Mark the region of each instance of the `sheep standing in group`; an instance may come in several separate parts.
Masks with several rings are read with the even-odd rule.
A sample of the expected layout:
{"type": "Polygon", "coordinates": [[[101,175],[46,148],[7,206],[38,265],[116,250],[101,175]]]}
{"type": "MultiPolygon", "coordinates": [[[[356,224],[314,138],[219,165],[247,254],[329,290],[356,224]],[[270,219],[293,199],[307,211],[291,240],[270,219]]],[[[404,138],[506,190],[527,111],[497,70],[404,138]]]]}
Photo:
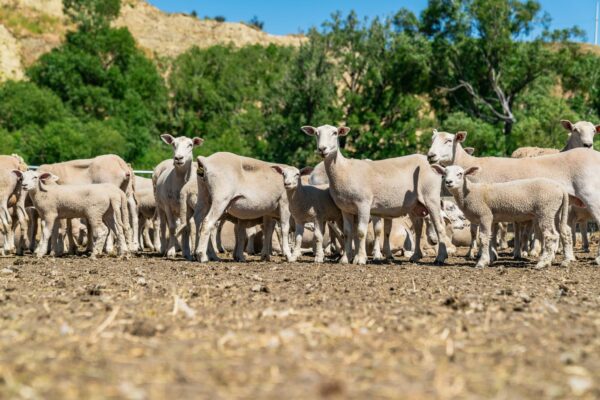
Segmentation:
{"type": "MultiPolygon", "coordinates": [[[[161,138],[165,143],[173,147],[173,156],[172,165],[166,165],[162,171],[155,176],[156,186],[155,195],[161,221],[161,249],[166,257],[173,258],[176,252],[177,238],[176,233],[179,227],[188,224],[184,220],[188,216],[180,214],[182,210],[181,201],[181,192],[186,183],[192,178],[196,169],[196,165],[193,161],[193,149],[203,143],[203,139],[196,137],[192,139],[185,137],[174,137],[168,134],[162,134],[161,138]],[[168,243],[163,247],[165,240],[162,223],[167,225],[169,232],[168,243]]],[[[183,254],[186,259],[191,259],[189,229],[184,229],[182,235],[181,246],[183,254]]]]}
{"type": "MultiPolygon", "coordinates": [[[[281,226],[281,245],[283,254],[289,261],[292,257],[288,237],[290,226],[290,214],[287,194],[276,174],[270,167],[280,165],[225,152],[217,152],[208,157],[198,157],[198,178],[199,191],[206,189],[211,203],[201,214],[202,222],[196,229],[200,229],[198,245],[196,249],[196,260],[203,262],[209,261],[207,250],[211,234],[215,228],[217,222],[226,212],[231,216],[240,220],[253,220],[259,218],[263,218],[263,230],[264,238],[261,259],[270,260],[273,228],[272,221],[273,217],[279,219],[281,226]]],[[[243,257],[243,253],[237,252],[236,258],[243,257]]],[[[241,238],[236,237],[236,243],[241,238]]]]}
{"type": "Polygon", "coordinates": [[[116,238],[119,256],[126,255],[128,251],[125,236],[128,226],[123,222],[128,218],[127,201],[125,194],[112,184],[59,185],[53,184],[60,178],[50,173],[31,171],[22,172],[17,169],[12,172],[22,180],[22,189],[27,192],[42,221],[42,235],[36,251],[36,257],[42,257],[47,253],[49,240],[59,219],[85,218],[90,226],[92,241],[91,246],[92,250],[90,258],[95,258],[100,252],[109,232],[106,227],[114,234],[116,238]]]}
{"type": "MultiPolygon", "coordinates": [[[[574,123],[568,120],[561,120],[560,122],[564,129],[568,131],[568,140],[562,150],[552,148],[524,147],[519,148],[512,153],[511,157],[516,158],[538,157],[543,155],[554,154],[582,147],[584,148],[593,149],[593,142],[594,138],[600,131],[600,125],[595,125],[591,122],[581,121],[574,123]]],[[[572,231],[573,239],[573,245],[576,246],[576,227],[579,222],[584,251],[589,251],[588,230],[588,223],[593,217],[586,208],[572,207],[569,217],[569,223],[572,231]]],[[[530,232],[525,226],[515,230],[520,230],[524,239],[530,236],[530,232]]],[[[536,252],[537,243],[536,239],[532,251],[536,252]]],[[[517,253],[521,249],[514,249],[517,253]]],[[[526,240],[521,240],[522,243],[526,243],[526,240]]]]}
{"type": "Polygon", "coordinates": [[[480,228],[481,255],[475,267],[484,267],[489,265],[491,261],[491,251],[490,242],[492,234],[492,226],[494,222],[520,222],[534,220],[543,236],[543,249],[536,268],[549,267],[554,259],[558,244],[559,235],[557,231],[557,224],[563,246],[565,257],[562,265],[565,266],[575,259],[573,253],[571,237],[568,222],[569,195],[558,183],[544,178],[515,180],[511,182],[487,184],[478,184],[469,181],[468,177],[476,174],[481,168],[476,166],[465,169],[459,166],[449,166],[445,168],[435,164],[431,168],[445,178],[445,186],[452,194],[457,204],[472,224],[478,224],[480,228]]]}
{"type": "MultiPolygon", "coordinates": [[[[135,182],[133,173],[131,168],[121,157],[111,154],[106,155],[102,155],[89,159],[72,160],[58,163],[41,165],[38,170],[40,173],[46,172],[60,177],[59,185],[102,184],[111,184],[121,189],[126,196],[128,209],[128,218],[124,223],[128,224],[127,235],[128,246],[133,250],[138,250],[139,246],[138,239],[138,216],[137,205],[134,197],[135,187],[135,182]]],[[[30,237],[33,245],[36,233],[35,224],[33,222],[30,237]]]]}
{"type": "MultiPolygon", "coordinates": [[[[580,199],[590,212],[596,221],[600,221],[600,171],[600,153],[583,148],[578,148],[565,152],[537,157],[520,159],[496,157],[473,157],[466,153],[461,144],[467,137],[467,132],[459,132],[455,134],[435,131],[428,155],[430,163],[438,163],[444,166],[457,165],[464,169],[474,166],[482,167],[482,172],[475,177],[474,181],[481,183],[496,183],[529,178],[548,178],[558,183],[567,193],[580,199]]],[[[600,264],[600,247],[595,263],[600,264]]]]}
{"type": "Polygon", "coordinates": [[[329,221],[338,222],[341,226],[342,220],[342,216],[341,212],[332,199],[330,194],[328,185],[324,185],[316,186],[302,183],[301,176],[312,173],[312,168],[303,168],[301,171],[294,167],[273,166],[272,168],[283,176],[283,185],[287,192],[290,211],[295,223],[295,248],[289,261],[295,262],[301,254],[301,246],[305,223],[314,222],[315,253],[315,262],[320,263],[324,261],[323,238],[325,227],[325,223],[329,221]]]}
{"type": "MultiPolygon", "coordinates": [[[[430,169],[425,157],[421,155],[414,155],[376,161],[346,159],[339,150],[339,137],[347,135],[350,129],[346,127],[337,127],[326,125],[318,128],[307,126],[301,128],[306,134],[317,138],[317,148],[325,163],[325,167],[330,184],[330,192],[335,203],[342,210],[345,240],[344,254],[340,260],[341,263],[347,263],[352,252],[352,239],[354,231],[354,218],[357,217],[357,227],[356,231],[358,240],[357,253],[352,261],[357,264],[367,263],[366,244],[367,226],[372,215],[387,218],[392,218],[411,213],[414,217],[422,217],[430,213],[438,238],[438,252],[435,263],[442,264],[448,256],[446,246],[447,241],[441,216],[440,203],[440,194],[441,178],[430,169]]],[[[415,261],[421,258],[420,239],[423,224],[422,218],[418,218],[415,226],[416,248],[411,260],[415,261]]]]}

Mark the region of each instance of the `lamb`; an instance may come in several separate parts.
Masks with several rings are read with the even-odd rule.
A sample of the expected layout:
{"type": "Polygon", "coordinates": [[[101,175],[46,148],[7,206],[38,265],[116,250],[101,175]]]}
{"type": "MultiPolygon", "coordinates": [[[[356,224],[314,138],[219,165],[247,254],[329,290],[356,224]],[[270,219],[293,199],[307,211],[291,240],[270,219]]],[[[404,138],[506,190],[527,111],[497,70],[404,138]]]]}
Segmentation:
{"type": "Polygon", "coordinates": [[[86,218],[92,231],[92,247],[91,258],[95,258],[102,248],[103,243],[100,239],[105,239],[109,232],[105,228],[105,224],[115,236],[117,240],[118,252],[120,256],[127,254],[127,249],[124,231],[128,228],[124,223],[124,218],[127,218],[127,201],[124,193],[112,184],[54,185],[59,177],[47,172],[25,171],[13,170],[14,174],[22,180],[22,189],[27,192],[42,221],[42,235],[36,251],[36,257],[42,257],[47,253],[48,243],[51,234],[60,218],[86,218]]]}
{"type": "MultiPolygon", "coordinates": [[[[176,232],[185,215],[181,215],[181,203],[180,201],[181,191],[184,186],[191,178],[196,169],[196,165],[192,162],[193,152],[193,148],[199,146],[203,143],[203,139],[196,137],[192,139],[185,137],[174,137],[168,134],[164,134],[160,137],[165,143],[172,146],[174,154],[172,166],[167,167],[157,175],[156,182],[156,201],[161,221],[161,232],[165,222],[168,227],[169,231],[168,243],[165,248],[161,248],[167,258],[171,258],[175,257],[177,236],[176,232]]],[[[185,258],[191,259],[191,254],[189,240],[189,230],[184,230],[182,238],[182,251],[185,258]]]]}
{"type": "Polygon", "coordinates": [[[432,165],[432,169],[445,178],[445,186],[453,195],[457,204],[472,224],[479,224],[482,253],[475,267],[484,267],[490,265],[490,242],[493,222],[522,222],[534,219],[543,235],[543,250],[536,267],[543,268],[550,266],[554,258],[558,244],[557,224],[566,257],[561,265],[566,266],[574,259],[570,230],[568,225],[569,197],[568,193],[557,182],[544,178],[524,179],[501,183],[473,183],[467,178],[478,173],[482,168],[475,166],[464,169],[459,166],[449,166],[445,168],[439,165],[432,165]]]}
{"type": "MultiPolygon", "coordinates": [[[[337,128],[329,124],[317,128],[306,126],[301,128],[308,136],[316,136],[318,151],[324,159],[325,167],[330,183],[330,192],[335,203],[341,209],[344,223],[345,250],[340,262],[347,263],[352,250],[352,234],[354,230],[354,216],[357,216],[358,251],[352,262],[359,264],[367,264],[366,241],[367,226],[371,215],[387,218],[391,218],[410,213],[416,217],[431,214],[439,242],[436,264],[442,264],[448,256],[446,246],[447,241],[441,216],[440,203],[440,194],[441,178],[430,169],[426,158],[421,154],[376,161],[347,159],[340,153],[338,137],[347,135],[350,129],[344,126],[337,128]]],[[[415,261],[423,257],[419,246],[423,220],[419,218],[416,224],[416,250],[410,260],[415,261]]]]}
{"type": "Polygon", "coordinates": [[[341,226],[342,218],[341,211],[338,209],[330,195],[328,185],[306,185],[301,182],[301,176],[306,175],[311,173],[313,169],[309,167],[303,168],[301,171],[294,167],[283,167],[276,165],[271,168],[283,176],[283,184],[287,193],[291,215],[294,219],[296,228],[295,229],[296,245],[290,261],[295,262],[301,253],[301,247],[304,230],[304,224],[314,222],[314,234],[316,245],[315,258],[315,262],[320,263],[324,262],[323,238],[325,227],[325,223],[329,221],[338,222],[341,226]]]}
{"type": "MultiPolygon", "coordinates": [[[[481,167],[482,172],[474,177],[474,181],[481,183],[507,182],[511,180],[533,178],[548,178],[560,184],[569,195],[574,196],[582,201],[596,221],[600,221],[600,176],[597,172],[600,167],[600,153],[586,148],[577,148],[565,152],[537,157],[520,159],[496,157],[472,157],[464,151],[461,144],[467,137],[467,132],[459,132],[455,134],[435,131],[432,144],[428,153],[430,163],[438,163],[444,166],[455,165],[467,168],[474,166],[481,167]]],[[[600,265],[600,250],[596,258],[596,263],[600,265]]]]}
{"type": "Polygon", "coordinates": [[[45,164],[40,166],[38,172],[47,172],[60,177],[59,184],[73,185],[82,184],[110,183],[121,189],[126,194],[128,209],[128,214],[131,218],[131,222],[129,219],[124,222],[131,228],[126,231],[132,233],[132,237],[126,238],[131,241],[130,246],[133,251],[139,249],[138,236],[138,214],[137,207],[134,196],[135,189],[134,176],[131,169],[123,159],[116,155],[108,154],[89,159],[74,160],[52,164],[45,164]]]}
{"type": "Polygon", "coordinates": [[[292,257],[288,239],[291,216],[286,192],[275,172],[271,167],[280,164],[274,164],[225,152],[217,152],[208,157],[198,157],[198,172],[197,176],[199,191],[206,189],[210,200],[210,207],[206,207],[206,211],[201,215],[202,221],[198,245],[196,249],[196,259],[201,262],[208,261],[207,249],[209,240],[216,223],[226,211],[230,216],[243,220],[250,220],[263,217],[264,225],[264,238],[261,259],[270,260],[273,226],[270,219],[276,218],[280,220],[282,235],[282,250],[284,255],[289,261],[292,257]]]}

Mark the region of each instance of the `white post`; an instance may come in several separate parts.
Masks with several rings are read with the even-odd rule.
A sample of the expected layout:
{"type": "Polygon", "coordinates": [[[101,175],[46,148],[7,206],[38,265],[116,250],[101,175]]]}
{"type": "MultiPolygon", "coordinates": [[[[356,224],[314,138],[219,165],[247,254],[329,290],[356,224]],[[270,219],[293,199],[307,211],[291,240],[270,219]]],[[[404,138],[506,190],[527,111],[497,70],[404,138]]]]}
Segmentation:
{"type": "Polygon", "coordinates": [[[600,0],[596,0],[596,27],[594,30],[594,43],[597,47],[598,43],[598,13],[600,13],[600,0]]]}

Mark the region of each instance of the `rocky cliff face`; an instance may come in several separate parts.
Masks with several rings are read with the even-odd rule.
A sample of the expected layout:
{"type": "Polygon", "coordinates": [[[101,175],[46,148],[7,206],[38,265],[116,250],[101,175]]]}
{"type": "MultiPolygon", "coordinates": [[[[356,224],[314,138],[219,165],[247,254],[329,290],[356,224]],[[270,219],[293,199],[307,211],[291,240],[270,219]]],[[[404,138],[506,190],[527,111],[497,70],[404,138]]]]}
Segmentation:
{"type": "MultiPolygon", "coordinates": [[[[278,36],[271,35],[244,24],[203,20],[184,14],[166,14],[142,0],[123,0],[120,17],[115,21],[115,26],[126,26],[147,54],[163,57],[175,57],[193,46],[207,47],[219,44],[229,44],[240,46],[255,44],[266,45],[273,44],[287,46],[298,46],[306,39],[299,35],[278,36]]],[[[11,79],[22,79],[24,69],[44,53],[59,45],[64,37],[65,32],[70,28],[64,18],[61,0],[0,0],[0,80],[11,79]]]]}

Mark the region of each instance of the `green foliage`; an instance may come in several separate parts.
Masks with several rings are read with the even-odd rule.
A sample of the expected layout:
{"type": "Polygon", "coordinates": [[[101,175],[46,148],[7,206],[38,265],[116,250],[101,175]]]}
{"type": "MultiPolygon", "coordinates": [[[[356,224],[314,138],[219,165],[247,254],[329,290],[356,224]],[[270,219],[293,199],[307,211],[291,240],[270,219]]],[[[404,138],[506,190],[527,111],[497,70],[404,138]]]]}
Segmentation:
{"type": "Polygon", "coordinates": [[[259,20],[257,16],[253,16],[247,24],[259,30],[263,30],[264,26],[264,22],[260,20],[259,20]]]}
{"type": "Polygon", "coordinates": [[[102,121],[113,129],[119,131],[126,141],[125,145],[117,149],[119,154],[130,160],[135,160],[143,155],[144,151],[160,132],[157,128],[164,120],[166,112],[166,87],[154,64],[137,49],[133,38],[126,28],[117,29],[102,27],[94,31],[79,30],[68,34],[64,45],[42,56],[38,62],[28,70],[28,75],[37,85],[50,89],[59,96],[74,115],[84,121],[102,121]]]}
{"type": "MultiPolygon", "coordinates": [[[[583,54],[569,41],[578,34],[578,29],[552,30],[537,0],[431,0],[419,17],[404,8],[388,18],[360,19],[354,14],[335,14],[318,29],[311,29],[300,48],[264,46],[193,48],[173,60],[145,58],[127,29],[109,27],[119,11],[120,0],[65,0],[65,12],[79,28],[67,34],[64,44],[41,57],[27,72],[30,82],[6,82],[0,86],[0,152],[19,152],[31,163],[53,162],[116,152],[138,168],[151,168],[171,155],[171,149],[160,141],[159,133],[202,137],[206,141],[195,153],[208,155],[220,150],[300,166],[318,163],[313,141],[299,130],[302,125],[344,124],[352,128],[351,134],[341,139],[341,146],[350,157],[378,159],[426,151],[432,127],[451,132],[468,131],[467,145],[475,147],[477,155],[507,155],[518,146],[563,147],[567,135],[558,120],[563,119],[596,121],[600,112],[600,58],[593,54],[583,54]],[[161,75],[168,76],[168,86],[161,75]]],[[[262,30],[262,23],[255,18],[256,25],[262,30]]]]}

